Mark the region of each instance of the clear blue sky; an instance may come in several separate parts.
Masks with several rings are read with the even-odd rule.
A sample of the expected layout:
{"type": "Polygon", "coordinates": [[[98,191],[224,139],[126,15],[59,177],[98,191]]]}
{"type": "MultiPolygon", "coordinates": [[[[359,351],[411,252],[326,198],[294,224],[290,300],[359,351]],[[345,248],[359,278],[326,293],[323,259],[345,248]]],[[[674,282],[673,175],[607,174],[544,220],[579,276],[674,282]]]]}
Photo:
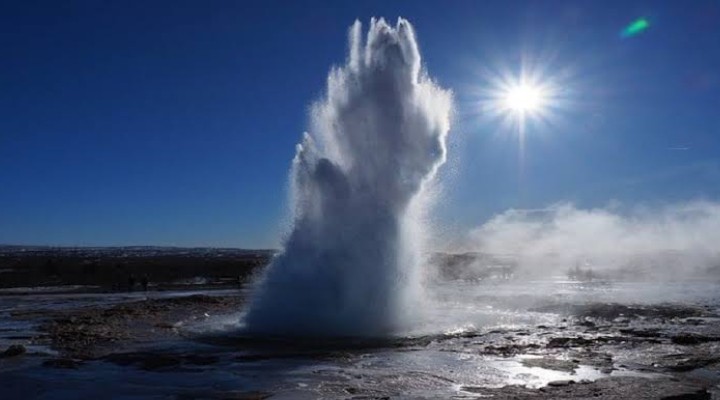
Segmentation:
{"type": "Polygon", "coordinates": [[[426,67],[438,82],[455,91],[457,106],[449,163],[442,175],[444,188],[435,219],[459,233],[510,207],[533,208],[568,200],[582,207],[602,206],[611,201],[638,204],[720,198],[720,4],[716,1],[356,1],[41,1],[3,1],[0,13],[0,244],[121,245],[137,244],[260,247],[277,245],[285,212],[287,172],[296,144],[307,125],[307,106],[322,93],[329,66],[344,61],[347,29],[356,17],[366,23],[371,16],[406,17],[415,25],[426,67]],[[518,164],[518,141],[505,127],[479,111],[477,92],[488,87],[487,70],[517,71],[522,60],[545,67],[569,97],[551,125],[528,127],[525,163],[518,164]],[[620,30],[638,17],[648,18],[651,27],[635,37],[621,38],[620,30]]]}

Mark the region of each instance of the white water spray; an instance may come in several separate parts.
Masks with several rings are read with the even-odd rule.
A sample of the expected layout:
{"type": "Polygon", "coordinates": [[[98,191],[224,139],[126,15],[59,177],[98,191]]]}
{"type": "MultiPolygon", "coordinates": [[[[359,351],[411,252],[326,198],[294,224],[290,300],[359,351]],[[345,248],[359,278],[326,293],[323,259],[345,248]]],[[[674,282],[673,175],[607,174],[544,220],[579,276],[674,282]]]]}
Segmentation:
{"type": "Polygon", "coordinates": [[[249,332],[283,335],[378,336],[391,334],[407,327],[421,307],[420,268],[422,263],[423,229],[419,214],[427,194],[426,186],[446,157],[445,139],[448,132],[452,100],[450,92],[439,88],[424,74],[413,28],[406,20],[399,19],[394,29],[382,19],[372,19],[367,37],[363,40],[360,22],[355,22],[350,31],[349,55],[345,65],[330,70],[325,97],[313,106],[311,118],[312,134],[305,134],[292,165],[293,227],[286,240],[284,251],[274,259],[260,282],[245,321],[249,332]]]}

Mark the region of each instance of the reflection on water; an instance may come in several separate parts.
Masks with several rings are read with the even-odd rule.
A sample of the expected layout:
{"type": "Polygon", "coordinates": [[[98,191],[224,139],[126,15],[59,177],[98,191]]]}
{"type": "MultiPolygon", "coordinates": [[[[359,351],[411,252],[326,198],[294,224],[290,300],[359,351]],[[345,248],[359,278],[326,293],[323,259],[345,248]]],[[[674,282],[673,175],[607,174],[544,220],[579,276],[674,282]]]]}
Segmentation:
{"type": "MultiPolygon", "coordinates": [[[[180,362],[179,367],[147,371],[132,365],[119,365],[102,361],[87,361],[78,369],[51,369],[41,365],[52,352],[40,346],[29,347],[29,355],[12,360],[0,360],[0,386],[20,397],[44,397],[49,398],[102,396],[109,386],[121,397],[150,397],[167,394],[192,396],[215,391],[264,391],[274,393],[276,398],[342,397],[355,395],[447,397],[451,395],[478,394],[479,389],[515,385],[537,388],[554,381],[575,380],[593,380],[612,375],[639,375],[620,368],[608,372],[579,361],[569,368],[555,368],[527,362],[538,355],[491,355],[481,350],[501,342],[521,343],[531,336],[538,325],[560,326],[563,316],[549,312],[527,311],[545,304],[599,302],[647,303],[674,302],[716,305],[720,286],[704,282],[667,284],[617,283],[588,283],[548,281],[486,283],[450,282],[438,285],[429,291],[425,317],[411,333],[393,340],[356,342],[317,340],[313,343],[289,340],[275,341],[241,338],[236,333],[241,324],[242,310],[230,315],[211,315],[176,325],[184,333],[179,341],[157,342],[150,352],[212,356],[217,361],[207,365],[186,365],[180,362]],[[510,341],[507,328],[515,331],[510,341]]],[[[123,293],[103,294],[49,294],[34,296],[0,295],[0,349],[14,343],[28,344],[41,320],[30,318],[14,319],[11,313],[30,313],[40,310],[58,310],[94,306],[106,306],[149,298],[180,296],[191,294],[246,295],[246,291],[229,290],[206,292],[123,293]]],[[[658,375],[642,374],[649,379],[658,375]]],[[[562,357],[545,353],[544,357],[562,357]]]]}

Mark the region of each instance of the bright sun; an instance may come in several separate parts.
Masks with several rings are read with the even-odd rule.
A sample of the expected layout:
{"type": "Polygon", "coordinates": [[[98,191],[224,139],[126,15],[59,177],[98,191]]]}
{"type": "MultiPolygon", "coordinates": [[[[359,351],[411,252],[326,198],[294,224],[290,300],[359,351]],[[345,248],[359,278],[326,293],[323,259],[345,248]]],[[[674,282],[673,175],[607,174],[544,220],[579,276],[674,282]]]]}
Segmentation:
{"type": "Polygon", "coordinates": [[[525,84],[521,84],[510,88],[504,93],[503,100],[503,105],[507,110],[522,114],[527,113],[531,113],[539,110],[543,107],[545,98],[542,91],[539,87],[525,84]]]}
{"type": "Polygon", "coordinates": [[[504,128],[509,128],[509,132],[524,136],[528,128],[538,131],[554,123],[559,116],[559,112],[567,105],[567,97],[560,96],[561,92],[554,76],[545,74],[540,70],[536,72],[526,71],[514,75],[509,72],[501,72],[489,75],[487,87],[481,90],[480,109],[485,114],[500,121],[504,128]]]}

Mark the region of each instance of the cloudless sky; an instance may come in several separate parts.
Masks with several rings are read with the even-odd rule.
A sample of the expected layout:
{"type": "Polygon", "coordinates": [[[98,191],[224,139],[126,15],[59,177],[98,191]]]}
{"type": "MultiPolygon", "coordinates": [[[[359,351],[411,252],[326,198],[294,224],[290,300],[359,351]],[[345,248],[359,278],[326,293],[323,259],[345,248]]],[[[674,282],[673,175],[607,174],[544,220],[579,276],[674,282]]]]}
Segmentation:
{"type": "Polygon", "coordinates": [[[581,207],[602,207],[614,201],[632,205],[720,199],[720,3],[716,1],[326,1],[15,1],[0,4],[0,243],[68,245],[152,245],[265,247],[278,245],[286,206],[287,173],[296,143],[307,126],[308,105],[322,95],[327,71],[345,59],[347,29],[356,18],[367,24],[371,16],[406,17],[415,25],[426,68],[439,84],[455,91],[456,111],[450,142],[450,160],[441,174],[442,190],[434,215],[440,228],[460,233],[509,208],[536,208],[567,200],[581,207]],[[547,123],[533,122],[527,128],[522,158],[515,130],[488,114],[481,101],[497,73],[517,73],[523,65],[543,70],[564,97],[547,123]],[[646,32],[622,39],[621,29],[641,16],[651,22],[646,32]]]}

